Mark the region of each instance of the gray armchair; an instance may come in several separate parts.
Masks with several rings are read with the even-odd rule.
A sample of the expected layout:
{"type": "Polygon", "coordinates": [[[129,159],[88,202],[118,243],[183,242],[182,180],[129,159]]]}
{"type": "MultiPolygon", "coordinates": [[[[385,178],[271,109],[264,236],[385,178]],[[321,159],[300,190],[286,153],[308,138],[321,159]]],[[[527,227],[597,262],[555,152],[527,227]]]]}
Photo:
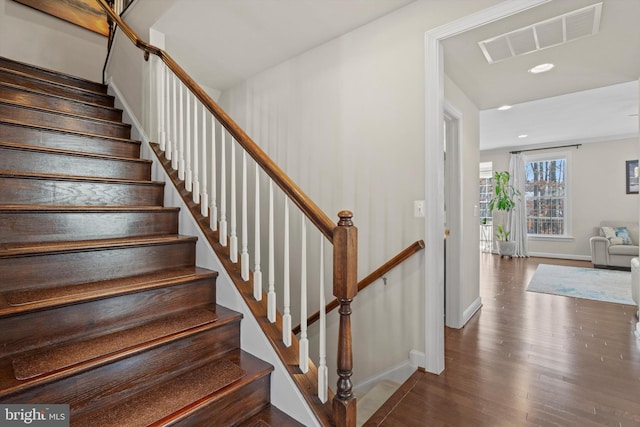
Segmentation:
{"type": "Polygon", "coordinates": [[[609,267],[631,269],[631,259],[639,256],[639,250],[638,241],[639,237],[638,228],[638,223],[628,222],[602,221],[596,230],[596,235],[590,238],[591,256],[594,267],[605,268],[609,267]],[[602,231],[605,226],[616,228],[619,227],[627,227],[631,238],[632,244],[612,244],[602,231]]]}

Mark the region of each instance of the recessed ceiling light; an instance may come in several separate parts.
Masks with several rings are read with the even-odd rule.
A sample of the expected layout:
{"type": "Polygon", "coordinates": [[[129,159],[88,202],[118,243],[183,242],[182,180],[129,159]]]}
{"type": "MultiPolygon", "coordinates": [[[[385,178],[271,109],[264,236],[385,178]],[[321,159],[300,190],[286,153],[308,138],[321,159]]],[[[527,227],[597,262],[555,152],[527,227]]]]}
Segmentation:
{"type": "Polygon", "coordinates": [[[528,135],[526,134],[522,134],[517,136],[519,137],[517,138],[523,139],[528,137],[528,135]]]}
{"type": "Polygon", "coordinates": [[[510,109],[513,107],[510,105],[503,105],[497,108],[500,111],[505,111],[510,109]]]}
{"type": "Polygon", "coordinates": [[[548,63],[543,63],[545,64],[540,64],[528,70],[528,72],[534,74],[543,73],[548,71],[554,68],[554,64],[548,63]]]}

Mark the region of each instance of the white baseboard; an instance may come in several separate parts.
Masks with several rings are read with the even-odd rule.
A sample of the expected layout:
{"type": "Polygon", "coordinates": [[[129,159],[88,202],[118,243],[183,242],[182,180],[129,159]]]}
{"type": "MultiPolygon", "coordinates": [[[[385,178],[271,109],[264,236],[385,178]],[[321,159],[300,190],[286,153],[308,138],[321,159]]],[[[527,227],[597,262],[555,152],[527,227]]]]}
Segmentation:
{"type": "Polygon", "coordinates": [[[413,363],[410,353],[409,360],[395,366],[367,379],[354,386],[353,388],[358,394],[362,394],[366,393],[382,380],[387,380],[402,384],[415,372],[418,366],[413,363]]]}
{"type": "Polygon", "coordinates": [[[425,353],[417,350],[411,350],[409,354],[409,359],[410,363],[414,366],[425,368],[427,365],[427,357],[425,353]]]}
{"type": "Polygon", "coordinates": [[[562,254],[534,252],[530,252],[528,256],[535,257],[549,258],[560,259],[569,259],[574,260],[591,261],[591,256],[589,255],[562,254]]]}
{"type": "Polygon", "coordinates": [[[465,325],[482,306],[481,296],[477,296],[479,297],[463,312],[463,325],[465,325]]]}

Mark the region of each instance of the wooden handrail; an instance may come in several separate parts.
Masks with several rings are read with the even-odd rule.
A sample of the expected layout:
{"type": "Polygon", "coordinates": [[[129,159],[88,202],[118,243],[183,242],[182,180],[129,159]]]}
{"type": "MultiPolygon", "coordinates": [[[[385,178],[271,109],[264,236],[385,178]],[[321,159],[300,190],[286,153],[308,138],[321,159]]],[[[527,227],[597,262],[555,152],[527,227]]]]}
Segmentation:
{"type": "Polygon", "coordinates": [[[320,231],[329,241],[333,243],[333,230],[335,226],[331,220],[273,161],[267,155],[210,97],[171,57],[168,53],[144,41],[110,8],[105,0],[96,0],[134,45],[145,52],[145,60],[151,54],[158,56],[167,66],[217,119],[243,148],[262,168],[265,172],[296,205],[303,213],[320,231]]]}
{"type": "MultiPolygon", "coordinates": [[[[423,240],[418,240],[400,252],[395,256],[358,282],[358,293],[382,277],[390,271],[410,257],[424,248],[425,244],[423,240]]],[[[337,299],[335,299],[325,306],[325,312],[327,313],[338,307],[339,303],[337,299]]],[[[307,319],[307,325],[311,325],[319,319],[320,315],[320,311],[317,311],[307,319]]],[[[291,330],[297,335],[300,331],[300,324],[291,330]]]]}

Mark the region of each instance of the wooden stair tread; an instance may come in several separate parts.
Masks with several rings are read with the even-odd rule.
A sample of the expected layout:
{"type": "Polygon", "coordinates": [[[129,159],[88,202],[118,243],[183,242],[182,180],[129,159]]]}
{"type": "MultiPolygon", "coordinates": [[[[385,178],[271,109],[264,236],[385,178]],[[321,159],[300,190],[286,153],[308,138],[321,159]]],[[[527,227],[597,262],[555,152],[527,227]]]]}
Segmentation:
{"type": "Polygon", "coordinates": [[[27,79],[40,82],[49,85],[66,89],[67,90],[83,94],[90,95],[101,98],[113,98],[113,96],[106,93],[106,91],[98,91],[83,87],[63,83],[63,82],[51,80],[21,71],[6,67],[0,64],[0,73],[12,74],[27,79]]]}
{"type": "Polygon", "coordinates": [[[26,123],[19,120],[15,120],[5,117],[0,117],[0,123],[6,123],[11,125],[32,128],[41,130],[75,135],[85,137],[124,142],[141,145],[141,141],[125,138],[113,136],[109,136],[78,131],[36,124],[26,123]]]}
{"type": "Polygon", "coordinates": [[[110,297],[123,294],[176,285],[206,278],[217,278],[217,272],[196,267],[188,267],[176,269],[158,271],[146,274],[121,278],[48,288],[23,289],[9,292],[0,295],[0,317],[18,314],[29,311],[55,307],[57,306],[88,301],[94,299],[110,297]]]}
{"type": "Polygon", "coordinates": [[[118,161],[143,164],[152,164],[151,160],[118,156],[89,153],[79,151],[56,148],[36,146],[10,142],[4,142],[0,140],[0,147],[3,147],[11,149],[35,152],[47,153],[64,155],[87,158],[118,161]]]}
{"type": "Polygon", "coordinates": [[[34,88],[30,88],[7,82],[0,81],[0,86],[4,86],[12,89],[35,94],[59,99],[73,103],[79,104],[111,111],[122,112],[123,110],[116,107],[112,107],[104,105],[92,103],[87,101],[70,98],[55,94],[48,93],[34,88]]]}
{"type": "Polygon", "coordinates": [[[164,185],[164,182],[160,181],[134,180],[113,178],[88,177],[71,175],[51,174],[32,172],[27,172],[4,170],[0,170],[0,177],[12,177],[30,179],[57,180],[64,181],[100,182],[105,183],[131,184],[136,185],[164,185]]]}
{"type": "Polygon", "coordinates": [[[197,237],[176,235],[159,236],[143,236],[131,238],[120,238],[78,241],[44,242],[32,242],[16,244],[5,244],[0,247],[0,258],[23,256],[29,256],[46,254],[70,252],[91,251],[137,246],[162,245],[176,243],[193,242],[197,241],[197,237]]]}
{"type": "MultiPolygon", "coordinates": [[[[273,370],[271,366],[242,351],[237,351],[227,357],[216,360],[143,391],[132,398],[91,413],[81,415],[72,420],[72,426],[110,427],[114,426],[129,427],[156,425],[168,425],[182,418],[187,414],[229,392],[230,388],[238,388],[258,377],[266,375],[273,370]]],[[[216,423],[211,419],[212,425],[216,423]]]]}
{"type": "Polygon", "coordinates": [[[214,311],[204,309],[192,309],[182,313],[176,314],[135,327],[109,334],[77,342],[73,342],[31,351],[19,355],[13,358],[12,362],[16,379],[21,380],[26,380],[61,371],[80,364],[96,359],[110,356],[119,352],[128,351],[144,344],[177,335],[189,330],[214,322],[218,318],[214,311]]]}
{"type": "Polygon", "coordinates": [[[53,70],[39,66],[0,56],[0,62],[3,68],[15,70],[22,70],[22,72],[27,73],[38,74],[42,76],[47,76],[51,78],[63,79],[70,82],[73,82],[77,85],[83,85],[93,87],[95,92],[103,93],[107,93],[107,85],[103,83],[98,82],[85,78],[58,71],[53,70]]]}
{"type": "Polygon", "coordinates": [[[177,207],[155,206],[76,206],[22,205],[0,205],[0,212],[70,212],[146,212],[163,211],[172,212],[181,210],[177,207]]]}
{"type": "Polygon", "coordinates": [[[0,99],[0,104],[14,107],[24,109],[32,110],[71,118],[91,122],[121,127],[131,129],[131,124],[120,121],[117,121],[99,118],[73,113],[47,108],[35,106],[14,100],[6,100],[0,99]]]}
{"type": "Polygon", "coordinates": [[[3,238],[0,243],[0,311],[0,322],[6,328],[0,344],[0,402],[57,401],[71,403],[71,426],[206,425],[296,426],[301,425],[269,404],[271,365],[239,349],[241,314],[217,305],[215,281],[219,273],[195,266],[197,237],[178,235],[178,208],[162,207],[164,182],[150,180],[150,161],[140,158],[141,141],[130,139],[132,126],[121,121],[123,110],[114,107],[115,97],[107,93],[108,87],[0,57],[0,149],[5,157],[0,168],[3,238]]]}
{"type": "MultiPolygon", "coordinates": [[[[4,401],[8,396],[42,385],[47,384],[118,361],[155,349],[161,349],[163,345],[178,341],[183,338],[191,337],[205,331],[211,330],[236,323],[242,318],[242,314],[218,305],[205,306],[197,309],[208,311],[216,316],[215,320],[182,332],[176,333],[150,341],[142,343],[136,346],[99,357],[94,358],[83,363],[79,363],[66,369],[62,369],[48,374],[24,380],[16,379],[13,362],[19,354],[11,355],[0,359],[0,401],[4,401]]],[[[81,345],[80,340],[77,345],[81,345]]],[[[212,316],[204,315],[210,318],[212,316]]]]}

